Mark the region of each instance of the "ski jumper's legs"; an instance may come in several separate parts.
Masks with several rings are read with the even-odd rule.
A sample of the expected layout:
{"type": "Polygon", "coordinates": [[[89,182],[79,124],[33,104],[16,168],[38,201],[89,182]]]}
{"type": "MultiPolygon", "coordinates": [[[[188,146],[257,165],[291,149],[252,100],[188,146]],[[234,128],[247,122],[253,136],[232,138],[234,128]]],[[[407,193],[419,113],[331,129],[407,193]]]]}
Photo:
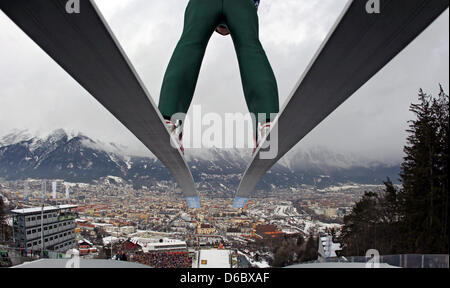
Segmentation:
{"type": "Polygon", "coordinates": [[[272,69],[265,52],[259,40],[259,27],[257,11],[252,0],[223,0],[223,12],[225,21],[232,37],[237,55],[246,102],[250,112],[255,114],[256,118],[261,113],[266,113],[266,119],[269,120],[270,114],[275,114],[279,112],[279,102],[277,82],[272,69]]]}
{"type": "Polygon", "coordinates": [[[165,74],[161,90],[159,106],[160,111],[165,118],[170,119],[175,113],[187,113],[193,97],[201,65],[209,39],[220,21],[222,5],[222,0],[190,0],[186,9],[185,16],[183,33],[175,49],[165,74]]]}
{"type": "Polygon", "coordinates": [[[279,103],[277,83],[272,69],[259,39],[259,31],[257,10],[252,0],[190,0],[185,15],[185,20],[183,33],[170,61],[164,78],[160,96],[159,109],[166,119],[177,113],[187,113],[193,97],[201,65],[208,42],[217,25],[221,23],[226,23],[232,36],[238,58],[245,98],[250,112],[257,117],[259,113],[267,113],[267,120],[269,120],[270,114],[279,112],[279,103]]]}

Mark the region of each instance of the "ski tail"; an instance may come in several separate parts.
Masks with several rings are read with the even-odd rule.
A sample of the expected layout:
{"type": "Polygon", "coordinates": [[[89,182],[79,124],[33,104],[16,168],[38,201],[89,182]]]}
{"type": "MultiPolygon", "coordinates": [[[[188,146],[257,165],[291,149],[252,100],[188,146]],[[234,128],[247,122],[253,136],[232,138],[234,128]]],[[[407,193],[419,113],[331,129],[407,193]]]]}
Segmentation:
{"type": "Polygon", "coordinates": [[[249,199],[247,198],[237,197],[234,199],[233,208],[236,209],[243,209],[248,202],[249,199]]]}
{"type": "Polygon", "coordinates": [[[189,208],[192,209],[201,208],[200,201],[198,196],[193,196],[195,197],[186,197],[186,200],[189,208]]]}

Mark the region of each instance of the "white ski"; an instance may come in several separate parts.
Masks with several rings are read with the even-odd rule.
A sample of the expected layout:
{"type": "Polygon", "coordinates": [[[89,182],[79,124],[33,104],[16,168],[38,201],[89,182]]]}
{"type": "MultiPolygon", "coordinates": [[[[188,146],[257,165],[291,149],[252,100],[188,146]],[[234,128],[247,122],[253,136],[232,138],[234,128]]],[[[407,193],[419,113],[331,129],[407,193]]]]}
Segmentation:
{"type": "Polygon", "coordinates": [[[449,4],[448,0],[357,0],[349,2],[337,22],[309,65],[281,111],[272,131],[276,131],[278,142],[271,143],[272,148],[277,152],[273,157],[261,157],[264,151],[260,149],[256,152],[252,162],[248,167],[239,186],[234,203],[233,208],[243,208],[260,180],[270,168],[347,99],[387,64],[448,8],[449,4]]]}

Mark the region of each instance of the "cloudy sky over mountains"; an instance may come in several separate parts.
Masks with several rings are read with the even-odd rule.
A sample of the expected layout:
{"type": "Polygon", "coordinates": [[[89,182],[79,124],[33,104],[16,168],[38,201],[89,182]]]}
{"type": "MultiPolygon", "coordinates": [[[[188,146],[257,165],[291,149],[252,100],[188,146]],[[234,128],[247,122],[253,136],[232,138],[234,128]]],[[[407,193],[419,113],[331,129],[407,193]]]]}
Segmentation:
{"type": "MultiPolygon", "coordinates": [[[[418,88],[424,88],[427,93],[437,94],[440,82],[448,92],[449,84],[449,12],[447,11],[404,51],[310,134],[296,149],[323,146],[337,151],[357,153],[382,160],[402,157],[402,147],[405,143],[407,122],[412,116],[409,110],[410,103],[416,100],[418,88]]],[[[132,151],[141,154],[146,153],[143,145],[91,96],[72,79],[0,11],[0,135],[4,135],[15,128],[46,132],[59,128],[80,131],[94,138],[129,146],[132,151]]],[[[278,80],[281,102],[284,103],[295,84],[346,4],[347,0],[262,0],[259,13],[261,39],[278,80]]],[[[188,0],[95,0],[155,101],[158,102],[160,89],[165,69],[182,30],[184,10],[188,0]]],[[[237,62],[231,39],[215,34],[211,39],[204,61],[193,104],[201,104],[203,112],[246,112],[237,62]]]]}

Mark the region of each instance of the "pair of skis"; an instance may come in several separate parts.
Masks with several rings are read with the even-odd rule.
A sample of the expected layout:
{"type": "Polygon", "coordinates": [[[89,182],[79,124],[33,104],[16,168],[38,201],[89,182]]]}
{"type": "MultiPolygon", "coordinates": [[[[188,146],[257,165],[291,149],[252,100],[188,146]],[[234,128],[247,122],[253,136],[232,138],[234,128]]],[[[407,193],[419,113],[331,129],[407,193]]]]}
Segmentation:
{"type": "MultiPolygon", "coordinates": [[[[347,99],[387,64],[448,8],[448,0],[351,0],[289,97],[276,121],[278,154],[270,159],[261,156],[262,151],[258,150],[246,171],[238,189],[233,207],[238,209],[244,207],[259,181],[270,168],[347,99]],[[376,5],[378,9],[371,9],[371,5],[376,5]]],[[[67,11],[67,0],[0,0],[0,8],[11,19],[51,57],[137,137],[170,170],[183,192],[190,208],[200,208],[200,203],[191,172],[181,152],[170,145],[170,135],[156,106],[130,62],[92,0],[81,0],[80,11],[67,11]]]]}

